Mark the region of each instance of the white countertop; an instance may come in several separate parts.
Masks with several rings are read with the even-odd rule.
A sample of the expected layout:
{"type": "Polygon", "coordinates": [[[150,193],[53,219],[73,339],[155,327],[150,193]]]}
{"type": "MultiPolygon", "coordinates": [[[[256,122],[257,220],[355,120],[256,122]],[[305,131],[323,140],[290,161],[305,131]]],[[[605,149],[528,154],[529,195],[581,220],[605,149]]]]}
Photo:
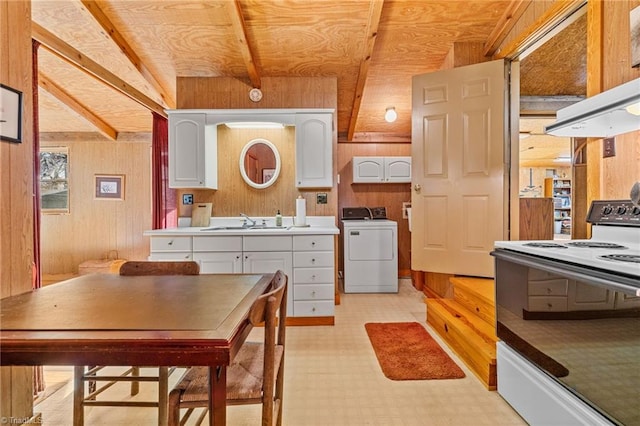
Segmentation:
{"type": "MultiPolygon", "coordinates": [[[[239,216],[237,217],[211,217],[210,223],[208,227],[190,227],[190,218],[178,218],[178,228],[151,230],[144,231],[144,236],[174,236],[178,235],[191,236],[239,235],[336,235],[340,232],[337,226],[335,216],[307,216],[306,222],[309,226],[303,227],[293,226],[293,218],[289,217],[283,217],[282,227],[275,229],[211,229],[218,227],[231,226],[235,227],[242,226],[244,218],[239,216]]],[[[275,217],[251,217],[260,225],[264,222],[269,227],[275,227],[275,217]]]]}

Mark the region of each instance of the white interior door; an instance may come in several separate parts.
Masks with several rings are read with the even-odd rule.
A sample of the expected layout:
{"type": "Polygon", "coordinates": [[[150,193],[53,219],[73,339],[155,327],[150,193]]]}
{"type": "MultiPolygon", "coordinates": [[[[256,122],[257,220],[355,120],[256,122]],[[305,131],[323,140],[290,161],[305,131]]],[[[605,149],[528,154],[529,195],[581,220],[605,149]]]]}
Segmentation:
{"type": "Polygon", "coordinates": [[[412,112],[412,269],[432,272],[493,277],[493,259],[490,255],[494,241],[508,239],[509,167],[507,143],[509,139],[509,62],[498,60],[413,77],[412,112]]]}

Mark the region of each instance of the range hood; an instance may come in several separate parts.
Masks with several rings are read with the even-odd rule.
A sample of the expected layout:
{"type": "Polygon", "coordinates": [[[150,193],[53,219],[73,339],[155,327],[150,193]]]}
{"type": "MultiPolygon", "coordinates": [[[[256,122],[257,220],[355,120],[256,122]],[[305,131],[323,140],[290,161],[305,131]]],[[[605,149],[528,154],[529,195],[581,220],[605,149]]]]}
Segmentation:
{"type": "Polygon", "coordinates": [[[609,137],[633,131],[640,130],[640,78],[628,82],[557,111],[557,122],[545,127],[545,133],[556,136],[571,137],[609,137]]]}

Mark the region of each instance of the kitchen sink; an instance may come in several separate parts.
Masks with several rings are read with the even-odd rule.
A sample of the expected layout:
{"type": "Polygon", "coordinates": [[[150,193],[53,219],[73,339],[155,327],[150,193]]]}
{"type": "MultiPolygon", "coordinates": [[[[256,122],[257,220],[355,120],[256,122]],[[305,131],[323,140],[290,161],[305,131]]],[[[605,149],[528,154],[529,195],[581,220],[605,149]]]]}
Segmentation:
{"type": "Polygon", "coordinates": [[[253,230],[285,230],[289,229],[285,227],[271,226],[267,226],[257,225],[249,227],[239,226],[218,226],[207,228],[201,229],[201,231],[208,231],[229,230],[244,230],[248,231],[253,230]]]}

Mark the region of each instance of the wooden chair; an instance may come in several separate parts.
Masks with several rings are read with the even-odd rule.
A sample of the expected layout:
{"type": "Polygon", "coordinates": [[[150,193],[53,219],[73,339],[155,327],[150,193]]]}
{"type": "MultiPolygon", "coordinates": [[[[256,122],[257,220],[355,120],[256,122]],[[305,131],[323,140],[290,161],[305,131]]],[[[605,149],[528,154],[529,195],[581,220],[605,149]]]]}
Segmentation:
{"type": "MultiPolygon", "coordinates": [[[[227,405],[262,404],[262,426],[282,425],[282,405],[283,393],[287,279],[286,275],[280,270],[275,274],[267,293],[260,296],[253,304],[249,314],[249,322],[255,326],[264,322],[264,342],[245,342],[227,370],[227,405]]],[[[169,394],[169,426],[183,425],[193,413],[195,408],[206,407],[196,421],[199,426],[207,413],[208,397],[208,367],[192,367],[183,376],[169,394]],[[186,409],[184,416],[180,420],[180,409],[186,409]]]]}
{"type": "MultiPolygon", "coordinates": [[[[176,368],[158,367],[158,376],[140,376],[140,367],[130,367],[118,375],[102,375],[98,374],[106,366],[74,366],[74,424],[84,424],[84,406],[153,407],[158,407],[158,424],[162,426],[167,425],[168,377],[176,368]],[[134,396],[139,394],[139,382],[158,382],[158,401],[128,401],[98,400],[97,396],[118,382],[131,382],[130,395],[134,396]],[[88,383],[88,389],[89,393],[85,396],[85,383],[88,383]],[[107,382],[98,388],[95,382],[107,382]]],[[[189,261],[164,261],[160,262],[152,261],[127,261],[120,266],[119,274],[125,276],[160,275],[199,275],[199,266],[197,262],[189,261]]]]}

